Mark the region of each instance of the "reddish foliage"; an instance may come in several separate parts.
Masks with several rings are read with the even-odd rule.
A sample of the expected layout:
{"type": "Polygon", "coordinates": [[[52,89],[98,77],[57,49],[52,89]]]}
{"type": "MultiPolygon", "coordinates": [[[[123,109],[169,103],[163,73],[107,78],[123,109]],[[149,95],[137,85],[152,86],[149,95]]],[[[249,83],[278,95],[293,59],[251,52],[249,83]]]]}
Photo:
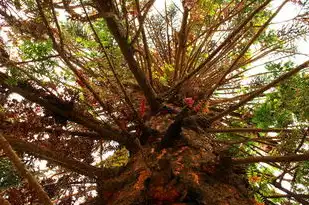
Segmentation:
{"type": "Polygon", "coordinates": [[[194,99],[191,97],[187,98],[185,98],[184,101],[187,106],[191,108],[192,108],[194,103],[194,99]]]}
{"type": "Polygon", "coordinates": [[[139,113],[141,117],[144,117],[146,108],[146,102],[145,98],[144,98],[140,100],[140,104],[139,113]]]}

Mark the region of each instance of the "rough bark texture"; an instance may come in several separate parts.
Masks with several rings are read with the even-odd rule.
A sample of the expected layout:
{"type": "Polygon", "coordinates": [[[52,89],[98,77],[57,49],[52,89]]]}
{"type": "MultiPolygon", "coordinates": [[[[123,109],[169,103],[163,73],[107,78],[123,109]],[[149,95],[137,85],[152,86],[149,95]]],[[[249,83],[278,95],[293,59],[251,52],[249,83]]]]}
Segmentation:
{"type": "Polygon", "coordinates": [[[99,196],[94,204],[102,205],[107,204],[123,205],[132,204],[205,204],[217,205],[230,204],[230,205],[253,204],[248,191],[248,184],[246,180],[242,175],[244,171],[231,166],[229,158],[220,155],[223,153],[222,146],[220,148],[216,144],[212,143],[210,134],[200,134],[190,130],[183,129],[181,135],[181,139],[174,142],[172,147],[161,149],[159,144],[145,148],[140,152],[131,157],[130,161],[119,177],[102,181],[98,181],[98,192],[99,196]]]}

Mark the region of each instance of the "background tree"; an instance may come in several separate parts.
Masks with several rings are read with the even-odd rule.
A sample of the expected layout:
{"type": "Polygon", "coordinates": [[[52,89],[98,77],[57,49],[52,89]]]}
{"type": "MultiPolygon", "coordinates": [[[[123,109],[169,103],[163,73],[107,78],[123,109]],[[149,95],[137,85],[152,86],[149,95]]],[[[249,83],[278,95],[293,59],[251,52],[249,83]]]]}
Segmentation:
{"type": "Polygon", "coordinates": [[[1,162],[1,175],[13,169],[13,164],[20,177],[15,174],[0,179],[4,183],[1,194],[3,203],[26,204],[188,204],[309,204],[308,183],[308,101],[309,79],[306,71],[309,61],[296,62],[295,57],[309,57],[297,50],[298,42],[308,36],[308,1],[234,0],[185,0],[181,2],[165,2],[162,10],[154,7],[155,0],[106,0],[102,1],[78,0],[9,0],[0,2],[1,29],[0,60],[2,68],[0,74],[0,131],[3,150],[1,162]],[[295,17],[275,27],[274,19],[282,9],[288,6],[300,9],[295,17]],[[20,164],[21,158],[26,166],[20,164]]]}

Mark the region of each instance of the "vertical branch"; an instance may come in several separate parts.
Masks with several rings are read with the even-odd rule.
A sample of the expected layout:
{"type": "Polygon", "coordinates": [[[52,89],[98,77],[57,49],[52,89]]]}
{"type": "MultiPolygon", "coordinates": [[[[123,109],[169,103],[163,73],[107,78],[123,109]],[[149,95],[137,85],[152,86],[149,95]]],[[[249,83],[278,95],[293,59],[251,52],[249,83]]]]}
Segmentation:
{"type": "MultiPolygon", "coordinates": [[[[165,9],[165,13],[166,29],[167,43],[168,49],[167,47],[168,51],[168,61],[169,59],[168,63],[171,64],[172,62],[172,54],[171,41],[169,33],[169,20],[170,22],[168,15],[167,5],[166,0],[165,0],[164,4],[165,8],[164,11],[165,9]]],[[[171,25],[171,30],[173,29],[171,25]]],[[[172,24],[172,19],[171,22],[172,24]]]]}
{"type": "Polygon", "coordinates": [[[191,72],[180,81],[172,88],[169,90],[167,94],[173,93],[174,92],[180,88],[183,84],[185,82],[195,75],[209,63],[212,59],[214,57],[228,44],[232,41],[235,37],[252,19],[255,15],[266,7],[271,1],[272,0],[267,0],[257,8],[246,18],[241,22],[237,28],[233,30],[221,44],[210,54],[204,62],[199,65],[196,69],[191,72]]]}
{"type": "Polygon", "coordinates": [[[138,64],[134,55],[134,49],[133,47],[126,37],[125,30],[116,12],[115,8],[113,1],[109,0],[104,1],[100,1],[96,0],[99,10],[103,15],[109,30],[112,34],[117,42],[124,57],[128,65],[128,66],[142,90],[149,104],[152,111],[157,111],[160,107],[160,103],[157,98],[157,96],[145,74],[141,69],[138,64]]]}
{"type": "Polygon", "coordinates": [[[41,186],[37,181],[26,168],[20,159],[17,155],[12,148],[9,143],[3,135],[4,134],[0,133],[0,141],[1,147],[6,154],[10,160],[14,165],[19,173],[25,178],[26,178],[31,187],[33,188],[38,195],[38,197],[43,205],[52,205],[52,203],[49,197],[46,192],[45,192],[41,186]]]}
{"type": "Polygon", "coordinates": [[[104,55],[107,59],[109,65],[116,80],[125,98],[125,100],[131,109],[135,116],[135,117],[139,124],[143,124],[137,112],[134,107],[132,102],[119,78],[116,72],[116,69],[111,59],[107,53],[105,48],[100,39],[91,21],[84,5],[82,0],[80,0],[83,10],[86,16],[91,29],[94,35],[96,40],[99,44],[104,54],[104,55]]]}
{"type": "Polygon", "coordinates": [[[186,45],[187,29],[187,23],[189,15],[189,8],[184,5],[184,10],[183,17],[182,21],[181,28],[178,34],[178,46],[176,49],[175,67],[173,79],[174,81],[178,79],[178,76],[180,76],[182,68],[182,56],[185,52],[186,45]]]}
{"type": "MultiPolygon", "coordinates": [[[[141,13],[140,4],[139,0],[135,0],[135,1],[137,8],[139,24],[139,28],[136,34],[136,37],[137,39],[140,31],[142,35],[143,46],[144,45],[145,54],[147,65],[148,75],[150,83],[153,86],[152,68],[152,63],[151,56],[148,44],[144,27],[144,24],[146,16],[149,10],[153,4],[155,0],[151,0],[149,4],[150,4],[147,8],[144,15],[142,17],[141,13]]],[[[134,41],[134,39],[133,39],[131,45],[134,41]]]]}

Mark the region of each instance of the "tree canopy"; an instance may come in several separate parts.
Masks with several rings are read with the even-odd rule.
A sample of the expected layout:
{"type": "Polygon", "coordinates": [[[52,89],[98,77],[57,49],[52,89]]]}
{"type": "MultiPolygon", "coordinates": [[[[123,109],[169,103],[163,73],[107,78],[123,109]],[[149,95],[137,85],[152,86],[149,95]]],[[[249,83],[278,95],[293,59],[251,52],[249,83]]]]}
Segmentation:
{"type": "Polygon", "coordinates": [[[2,149],[0,161],[0,203],[16,205],[27,204],[219,204],[309,204],[309,159],[308,144],[309,96],[308,53],[304,53],[299,49],[308,36],[309,2],[305,0],[187,0],[180,1],[126,0],[7,0],[0,3],[0,145],[2,149]],[[277,18],[286,7],[295,12],[292,18],[281,22],[277,18]]]}

